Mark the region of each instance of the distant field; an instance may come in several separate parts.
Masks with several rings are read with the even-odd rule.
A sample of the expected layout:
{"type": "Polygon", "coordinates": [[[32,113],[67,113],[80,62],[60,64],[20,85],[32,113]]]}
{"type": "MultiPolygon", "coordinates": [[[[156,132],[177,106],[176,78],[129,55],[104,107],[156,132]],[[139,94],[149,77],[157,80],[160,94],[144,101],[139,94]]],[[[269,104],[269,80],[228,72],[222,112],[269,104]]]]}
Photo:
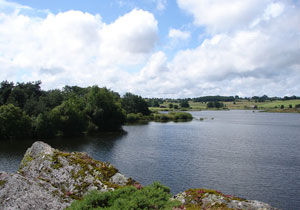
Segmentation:
{"type": "MultiPolygon", "coordinates": [[[[260,102],[256,102],[253,100],[247,101],[249,100],[238,100],[235,102],[223,102],[227,109],[242,109],[240,110],[246,109],[253,109],[256,105],[257,109],[274,112],[300,112],[300,109],[295,109],[295,104],[300,104],[300,100],[285,100],[287,101],[280,100],[272,101],[260,102]],[[281,107],[283,104],[284,108],[282,110],[281,107]],[[292,108],[289,108],[289,105],[292,105],[292,108]]],[[[190,106],[192,111],[193,110],[205,110],[208,108],[207,107],[206,103],[189,101],[190,106]]],[[[170,111],[174,109],[169,109],[169,104],[171,103],[166,102],[160,105],[165,107],[167,108],[151,107],[150,109],[153,111],[170,111]]],[[[171,104],[180,106],[179,105],[178,103],[173,103],[171,104]]]]}
{"type": "Polygon", "coordinates": [[[300,104],[300,100],[288,100],[284,101],[276,101],[268,102],[260,104],[259,103],[259,107],[266,108],[276,108],[274,107],[280,108],[281,105],[284,105],[285,108],[288,108],[290,104],[291,105],[293,106],[291,107],[295,107],[296,104],[300,104]]]}

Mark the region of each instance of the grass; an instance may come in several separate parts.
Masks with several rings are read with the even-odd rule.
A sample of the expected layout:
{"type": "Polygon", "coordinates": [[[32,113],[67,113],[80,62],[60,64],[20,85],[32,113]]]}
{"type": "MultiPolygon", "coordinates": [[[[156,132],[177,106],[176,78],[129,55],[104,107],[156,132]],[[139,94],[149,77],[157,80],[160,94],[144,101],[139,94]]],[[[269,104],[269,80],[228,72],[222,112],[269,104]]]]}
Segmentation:
{"type": "MultiPolygon", "coordinates": [[[[244,110],[253,110],[256,106],[258,110],[263,110],[269,112],[287,112],[300,113],[300,108],[296,109],[294,105],[300,104],[300,100],[281,100],[271,101],[259,102],[255,102],[255,100],[247,100],[241,99],[234,102],[223,102],[225,106],[225,108],[229,109],[244,110]],[[283,104],[284,108],[282,109],[281,107],[283,104]],[[291,104],[292,108],[288,108],[291,104]]],[[[207,109],[207,104],[202,102],[197,102],[189,101],[190,106],[191,107],[185,111],[192,111],[211,110],[219,110],[217,109],[207,109]]],[[[150,107],[151,112],[152,111],[172,111],[175,109],[166,108],[154,107],[150,107]]],[[[162,106],[168,107],[169,103],[165,102],[162,106]]],[[[175,104],[177,103],[173,103],[171,104],[175,104]]],[[[222,110],[224,109],[219,109],[222,110]]]]}

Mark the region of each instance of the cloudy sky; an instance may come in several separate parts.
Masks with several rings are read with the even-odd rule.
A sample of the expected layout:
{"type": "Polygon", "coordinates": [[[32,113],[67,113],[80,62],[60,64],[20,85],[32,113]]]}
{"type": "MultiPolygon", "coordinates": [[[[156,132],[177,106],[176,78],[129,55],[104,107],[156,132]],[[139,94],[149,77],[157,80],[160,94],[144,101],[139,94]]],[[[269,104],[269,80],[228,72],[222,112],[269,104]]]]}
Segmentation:
{"type": "Polygon", "coordinates": [[[23,82],[41,80],[43,89],[61,88],[65,85],[77,85],[83,87],[93,85],[105,86],[122,94],[128,91],[146,97],[195,97],[207,95],[230,95],[249,96],[266,94],[270,96],[300,95],[300,0],[152,0],[7,0],[0,0],[0,80],[23,82]]]}

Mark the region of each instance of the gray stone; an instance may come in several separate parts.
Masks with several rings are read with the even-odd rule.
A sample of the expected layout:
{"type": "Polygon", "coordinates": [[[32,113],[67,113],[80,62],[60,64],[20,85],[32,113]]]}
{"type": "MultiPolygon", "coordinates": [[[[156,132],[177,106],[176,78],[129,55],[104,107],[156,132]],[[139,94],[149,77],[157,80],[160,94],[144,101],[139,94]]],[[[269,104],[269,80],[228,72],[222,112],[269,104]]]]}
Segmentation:
{"type": "Polygon", "coordinates": [[[127,178],[123,175],[119,173],[116,173],[115,175],[111,177],[110,182],[114,183],[115,184],[122,185],[120,186],[125,186],[127,184],[128,180],[128,178],[127,178]]]}
{"type": "Polygon", "coordinates": [[[122,186],[127,178],[119,173],[115,176],[117,170],[111,165],[93,159],[86,154],[77,152],[71,153],[67,153],[54,149],[47,144],[39,141],[34,143],[26,152],[17,173],[13,174],[9,174],[5,172],[0,172],[0,209],[63,209],[70,205],[72,201],[81,197],[91,190],[99,190],[103,192],[114,189],[104,184],[109,182],[110,179],[115,181],[114,185],[120,183],[122,186]]]}

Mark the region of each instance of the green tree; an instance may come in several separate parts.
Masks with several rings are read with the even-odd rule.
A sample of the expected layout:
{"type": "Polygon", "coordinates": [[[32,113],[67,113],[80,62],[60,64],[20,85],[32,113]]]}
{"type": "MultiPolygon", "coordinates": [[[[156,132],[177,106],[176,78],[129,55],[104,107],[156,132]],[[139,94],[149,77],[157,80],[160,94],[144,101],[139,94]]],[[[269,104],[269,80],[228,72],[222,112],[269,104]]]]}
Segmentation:
{"type": "Polygon", "coordinates": [[[122,107],[126,112],[127,114],[132,113],[141,113],[144,115],[148,115],[151,113],[148,107],[148,105],[146,101],[140,96],[132,94],[133,93],[127,93],[123,96],[122,100],[121,105],[122,103],[122,107]]]}
{"type": "Polygon", "coordinates": [[[13,82],[3,81],[2,83],[1,81],[0,88],[0,105],[2,105],[6,104],[7,100],[9,97],[11,92],[14,87],[14,83],[13,82]]]}
{"type": "Polygon", "coordinates": [[[84,113],[85,104],[82,98],[74,97],[65,101],[60,105],[51,110],[49,118],[50,118],[51,123],[55,124],[61,134],[62,135],[68,137],[73,136],[82,135],[85,130],[86,132],[87,122],[85,111],[84,113]]]}
{"type": "Polygon", "coordinates": [[[35,121],[34,126],[34,136],[37,138],[43,138],[47,139],[55,137],[58,134],[59,128],[58,126],[60,122],[60,116],[54,112],[45,112],[40,114],[39,114],[35,121]]]}
{"type": "Polygon", "coordinates": [[[7,104],[9,105],[4,105],[0,107],[0,138],[3,139],[16,139],[27,138],[31,137],[32,133],[32,122],[30,117],[18,107],[15,106],[11,104],[7,104]]]}
{"type": "Polygon", "coordinates": [[[87,105],[85,111],[88,117],[89,121],[89,131],[114,131],[119,130],[126,120],[126,116],[124,112],[121,107],[120,98],[118,99],[117,95],[113,92],[105,88],[99,88],[98,86],[94,86],[90,88],[90,89],[87,95],[87,105]]]}
{"type": "Polygon", "coordinates": [[[188,100],[181,100],[180,105],[181,107],[186,108],[190,107],[188,100]]]}

